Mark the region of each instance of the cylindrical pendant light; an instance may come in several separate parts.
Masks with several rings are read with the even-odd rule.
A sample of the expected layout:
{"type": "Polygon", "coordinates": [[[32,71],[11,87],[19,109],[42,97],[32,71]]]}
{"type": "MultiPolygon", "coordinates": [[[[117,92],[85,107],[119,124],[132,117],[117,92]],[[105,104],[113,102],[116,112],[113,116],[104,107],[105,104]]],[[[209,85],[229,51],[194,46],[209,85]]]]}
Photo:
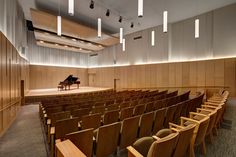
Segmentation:
{"type": "Polygon", "coordinates": [[[125,51],[126,47],[126,43],[125,39],[123,39],[122,43],[122,47],[123,53],[125,51]]]}
{"type": "Polygon", "coordinates": [[[73,16],[74,14],[74,0],[68,0],[68,11],[69,15],[73,16]]]}
{"type": "Polygon", "coordinates": [[[60,36],[61,36],[61,16],[57,16],[57,35],[60,36]]]}
{"type": "Polygon", "coordinates": [[[101,28],[101,18],[98,18],[98,37],[101,38],[101,33],[102,35],[101,28]]]}
{"type": "Polygon", "coordinates": [[[199,38],[199,19],[196,19],[195,22],[195,38],[199,38]]]}
{"type": "Polygon", "coordinates": [[[163,14],[163,32],[166,33],[168,29],[168,11],[164,11],[163,14]]]}
{"type": "Polygon", "coordinates": [[[120,43],[124,42],[123,41],[123,28],[120,28],[120,43]]]}
{"type": "Polygon", "coordinates": [[[143,0],[138,0],[138,17],[143,17],[143,0]]]}
{"type": "Polygon", "coordinates": [[[155,46],[155,31],[152,31],[151,34],[151,45],[154,46],[155,46]]]}

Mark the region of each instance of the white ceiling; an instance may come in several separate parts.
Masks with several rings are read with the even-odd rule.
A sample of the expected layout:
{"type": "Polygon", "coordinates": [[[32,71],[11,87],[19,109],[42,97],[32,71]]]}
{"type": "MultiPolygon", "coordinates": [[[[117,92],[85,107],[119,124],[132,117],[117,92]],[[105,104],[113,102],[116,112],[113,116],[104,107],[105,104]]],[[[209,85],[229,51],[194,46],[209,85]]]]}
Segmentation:
{"type": "Polygon", "coordinates": [[[110,33],[115,33],[119,32],[119,28],[122,27],[124,28],[126,34],[134,32],[162,24],[162,13],[164,10],[168,10],[168,22],[172,23],[178,21],[201,14],[236,2],[236,0],[144,0],[144,15],[142,19],[137,17],[138,0],[94,0],[95,4],[95,9],[89,9],[90,0],[75,0],[75,15],[72,17],[67,14],[68,6],[68,0],[19,0],[20,3],[24,11],[26,19],[31,20],[30,9],[31,8],[42,10],[56,14],[58,14],[59,3],[60,1],[61,15],[72,20],[91,26],[96,27],[97,20],[98,16],[102,18],[102,23],[103,31],[110,33]],[[124,17],[124,21],[121,23],[118,22],[118,18],[119,14],[124,17]],[[111,14],[109,17],[105,17],[106,9],[110,9],[111,14]],[[134,21],[134,28],[130,28],[130,23],[134,21]]]}

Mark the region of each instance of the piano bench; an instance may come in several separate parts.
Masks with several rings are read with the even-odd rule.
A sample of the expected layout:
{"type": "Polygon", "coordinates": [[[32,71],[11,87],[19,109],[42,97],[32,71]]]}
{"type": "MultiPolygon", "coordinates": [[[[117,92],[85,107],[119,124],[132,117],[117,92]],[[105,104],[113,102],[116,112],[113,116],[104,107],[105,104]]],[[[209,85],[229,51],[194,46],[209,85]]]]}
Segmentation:
{"type": "Polygon", "coordinates": [[[62,91],[64,88],[64,86],[60,85],[57,86],[59,91],[62,91]]]}

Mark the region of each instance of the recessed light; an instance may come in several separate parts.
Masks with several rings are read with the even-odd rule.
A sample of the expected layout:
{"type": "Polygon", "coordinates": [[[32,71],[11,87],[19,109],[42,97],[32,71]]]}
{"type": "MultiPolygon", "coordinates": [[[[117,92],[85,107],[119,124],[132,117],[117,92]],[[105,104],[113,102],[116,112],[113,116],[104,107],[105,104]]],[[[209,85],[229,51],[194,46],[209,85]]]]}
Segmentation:
{"type": "Polygon", "coordinates": [[[45,42],[41,40],[40,43],[44,43],[45,42]]]}
{"type": "Polygon", "coordinates": [[[55,45],[58,46],[57,42],[55,45]]]}
{"type": "Polygon", "coordinates": [[[64,47],[68,47],[66,44],[64,47]]]}
{"type": "Polygon", "coordinates": [[[97,46],[102,48],[104,46],[101,45],[99,45],[97,46]]]}
{"type": "Polygon", "coordinates": [[[79,50],[84,50],[81,48],[79,48],[79,50]]]}
{"type": "Polygon", "coordinates": [[[73,41],[77,41],[77,40],[73,38],[74,39],[70,39],[73,41]]]}

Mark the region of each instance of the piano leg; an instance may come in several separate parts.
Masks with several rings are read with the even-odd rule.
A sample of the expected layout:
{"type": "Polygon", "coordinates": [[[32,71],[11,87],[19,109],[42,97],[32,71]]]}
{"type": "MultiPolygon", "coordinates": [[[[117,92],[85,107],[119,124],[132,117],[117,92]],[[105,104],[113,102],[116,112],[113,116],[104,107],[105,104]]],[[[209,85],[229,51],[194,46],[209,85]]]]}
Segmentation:
{"type": "Polygon", "coordinates": [[[77,84],[77,89],[79,89],[79,84],[77,84]]]}

